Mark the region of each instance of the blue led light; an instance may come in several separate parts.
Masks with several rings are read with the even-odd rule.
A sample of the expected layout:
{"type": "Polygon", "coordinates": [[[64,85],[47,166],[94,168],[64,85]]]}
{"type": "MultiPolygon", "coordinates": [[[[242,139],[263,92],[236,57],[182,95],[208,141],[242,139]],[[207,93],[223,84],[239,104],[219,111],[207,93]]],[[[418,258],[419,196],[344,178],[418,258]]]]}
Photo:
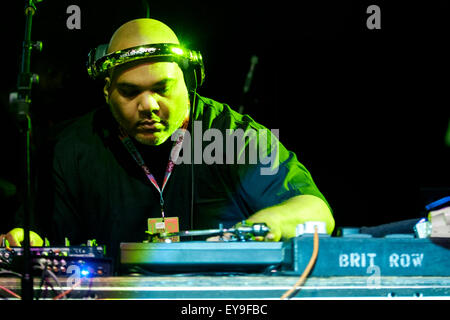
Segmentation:
{"type": "Polygon", "coordinates": [[[81,275],[85,276],[89,275],[89,271],[87,270],[81,270],[81,275]]]}

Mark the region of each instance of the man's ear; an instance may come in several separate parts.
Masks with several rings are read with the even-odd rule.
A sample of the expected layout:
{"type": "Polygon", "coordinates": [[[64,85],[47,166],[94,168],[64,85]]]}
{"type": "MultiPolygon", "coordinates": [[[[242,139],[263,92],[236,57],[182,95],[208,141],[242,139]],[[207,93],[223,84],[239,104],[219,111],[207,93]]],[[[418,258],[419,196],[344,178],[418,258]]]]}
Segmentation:
{"type": "Polygon", "coordinates": [[[111,83],[111,79],[108,77],[106,77],[105,80],[105,84],[103,90],[104,96],[107,103],[109,103],[109,91],[111,83]]]}

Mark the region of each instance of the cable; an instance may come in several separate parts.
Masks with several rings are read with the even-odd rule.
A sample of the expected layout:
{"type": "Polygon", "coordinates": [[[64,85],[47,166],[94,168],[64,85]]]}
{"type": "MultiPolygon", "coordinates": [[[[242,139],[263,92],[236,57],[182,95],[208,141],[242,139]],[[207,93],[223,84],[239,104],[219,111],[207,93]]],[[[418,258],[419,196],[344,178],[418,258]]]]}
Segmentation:
{"type": "Polygon", "coordinates": [[[52,299],[54,300],[58,300],[63,297],[64,297],[71,292],[78,286],[80,285],[82,281],[81,280],[80,278],[71,288],[65,291],[52,299]]]}
{"type": "MultiPolygon", "coordinates": [[[[52,299],[54,300],[58,300],[62,298],[67,298],[66,295],[73,291],[75,288],[81,284],[82,280],[80,279],[69,289],[63,292],[61,283],[58,279],[56,275],[51,271],[46,268],[46,265],[42,264],[42,261],[39,261],[40,267],[38,266],[35,267],[43,270],[42,275],[40,288],[45,281],[45,284],[50,286],[53,292],[56,293],[56,290],[54,290],[53,286],[47,279],[47,275],[49,275],[56,283],[59,286],[61,293],[57,295],[52,299]]],[[[89,288],[88,295],[90,294],[92,283],[92,278],[90,278],[89,288]]]]}
{"type": "Polygon", "coordinates": [[[42,291],[42,286],[45,282],[45,296],[47,293],[47,288],[49,285],[53,293],[57,294],[57,293],[50,281],[48,280],[48,276],[50,276],[55,282],[59,287],[59,291],[63,292],[61,282],[59,281],[57,277],[52,271],[47,268],[47,264],[43,262],[46,260],[44,259],[40,259],[36,262],[40,263],[38,267],[37,265],[32,268],[40,270],[42,271],[41,276],[40,289],[41,287],[41,297],[43,296],[42,291]]]}
{"type": "Polygon", "coordinates": [[[62,286],[60,282],[57,278],[55,274],[52,271],[45,269],[42,274],[41,285],[45,282],[46,288],[46,292],[47,290],[47,286],[50,286],[52,292],[56,294],[57,293],[55,289],[49,280],[48,281],[47,275],[49,275],[56,283],[59,287],[59,291],[63,292],[62,287],[62,286]]]}
{"type": "Polygon", "coordinates": [[[194,111],[196,102],[197,80],[197,75],[195,71],[194,74],[194,81],[195,87],[194,85],[193,91],[192,104],[190,112],[191,128],[191,146],[190,144],[191,150],[191,192],[190,221],[191,229],[194,229],[194,205],[195,193],[194,170],[194,150],[195,152],[194,143],[195,141],[194,136],[194,117],[195,113],[194,111]]]}
{"type": "MultiPolygon", "coordinates": [[[[62,285],[56,276],[53,272],[49,270],[45,270],[44,272],[44,276],[46,274],[50,275],[50,276],[56,283],[62,292],[62,285]]],[[[51,285],[49,281],[45,281],[48,283],[51,285]]],[[[51,286],[52,288],[53,290],[53,286],[51,286]]]]}
{"type": "MultiPolygon", "coordinates": [[[[89,287],[87,292],[85,298],[92,298],[91,296],[91,292],[93,281],[93,277],[89,277],[89,287]]],[[[94,298],[96,298],[96,294],[94,294],[94,298]]]]}
{"type": "Polygon", "coordinates": [[[290,297],[294,291],[298,290],[300,286],[302,286],[307,277],[315,263],[318,255],[319,247],[319,239],[317,226],[315,226],[313,245],[313,252],[309,261],[300,278],[299,279],[292,288],[287,291],[281,296],[281,300],[283,300],[290,297]]]}
{"type": "MultiPolygon", "coordinates": [[[[3,269],[0,269],[0,276],[3,275],[11,275],[15,276],[19,278],[22,278],[22,274],[7,270],[3,269]]],[[[1,289],[7,292],[13,296],[19,299],[22,297],[12,291],[6,288],[7,287],[0,286],[0,290],[1,289]]]]}
{"type": "Polygon", "coordinates": [[[1,286],[0,285],[0,289],[1,289],[7,292],[13,296],[19,299],[21,299],[21,296],[20,296],[14,292],[5,287],[1,286]]]}
{"type": "Polygon", "coordinates": [[[22,274],[8,270],[4,269],[0,269],[0,276],[3,275],[12,275],[17,277],[22,278],[22,274]]]}
{"type": "MultiPolygon", "coordinates": [[[[0,269],[0,275],[10,275],[15,276],[19,278],[22,278],[22,274],[18,273],[8,270],[4,269],[0,269]]],[[[19,299],[22,299],[21,296],[20,296],[7,288],[2,286],[0,286],[0,290],[1,289],[7,292],[13,296],[19,299]]]]}

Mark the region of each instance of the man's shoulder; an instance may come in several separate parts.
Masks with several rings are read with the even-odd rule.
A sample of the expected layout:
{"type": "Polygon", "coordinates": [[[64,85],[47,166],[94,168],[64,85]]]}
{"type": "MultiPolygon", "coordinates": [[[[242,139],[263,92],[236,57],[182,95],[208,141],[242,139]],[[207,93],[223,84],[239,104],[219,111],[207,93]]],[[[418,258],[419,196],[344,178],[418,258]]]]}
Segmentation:
{"type": "Polygon", "coordinates": [[[198,101],[197,106],[200,108],[199,113],[196,118],[197,121],[201,119],[204,124],[206,123],[213,127],[228,129],[244,127],[265,128],[255,121],[250,115],[246,114],[242,114],[235,110],[229,105],[226,103],[219,102],[210,98],[204,97],[197,94],[198,101]]]}
{"type": "Polygon", "coordinates": [[[99,118],[103,118],[105,111],[103,107],[100,107],[74,118],[66,120],[58,124],[54,127],[50,138],[58,149],[66,149],[75,147],[88,146],[92,144],[98,138],[99,134],[97,134],[103,130],[103,124],[104,120],[99,120],[99,118]]]}

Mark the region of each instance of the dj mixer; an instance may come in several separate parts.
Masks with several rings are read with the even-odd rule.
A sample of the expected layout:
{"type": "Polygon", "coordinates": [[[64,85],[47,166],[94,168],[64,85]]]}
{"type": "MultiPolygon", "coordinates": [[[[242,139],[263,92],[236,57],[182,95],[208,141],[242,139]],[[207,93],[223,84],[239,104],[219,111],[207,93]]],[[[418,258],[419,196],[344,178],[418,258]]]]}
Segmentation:
{"type": "MultiPolygon", "coordinates": [[[[31,247],[31,256],[36,274],[45,270],[52,272],[60,279],[60,290],[75,299],[97,298],[111,299],[229,299],[280,298],[281,294],[294,285],[299,276],[303,276],[315,249],[318,253],[304,285],[293,295],[294,299],[326,297],[343,298],[367,297],[372,298],[401,297],[450,297],[450,237],[418,237],[414,233],[388,234],[382,237],[360,232],[364,229],[350,231],[342,229],[339,236],[331,236],[318,227],[311,233],[306,226],[300,235],[283,242],[266,242],[256,241],[250,236],[251,230],[236,230],[237,237],[219,241],[199,241],[195,240],[176,242],[167,241],[173,234],[163,236],[160,242],[122,243],[120,247],[120,261],[118,270],[114,270],[112,260],[105,255],[105,247],[99,246],[31,247]],[[76,284],[74,278],[80,279],[76,284]]],[[[3,268],[19,273],[23,255],[22,248],[2,247],[0,253],[3,268]]],[[[0,277],[0,285],[20,293],[20,280],[0,277]]],[[[35,290],[42,293],[42,279],[35,278],[35,290]]],[[[176,236],[204,235],[206,231],[190,232],[176,236]]],[[[231,231],[220,228],[215,233],[221,235],[231,231]]],[[[257,232],[268,232],[261,227],[257,232]]]]}

